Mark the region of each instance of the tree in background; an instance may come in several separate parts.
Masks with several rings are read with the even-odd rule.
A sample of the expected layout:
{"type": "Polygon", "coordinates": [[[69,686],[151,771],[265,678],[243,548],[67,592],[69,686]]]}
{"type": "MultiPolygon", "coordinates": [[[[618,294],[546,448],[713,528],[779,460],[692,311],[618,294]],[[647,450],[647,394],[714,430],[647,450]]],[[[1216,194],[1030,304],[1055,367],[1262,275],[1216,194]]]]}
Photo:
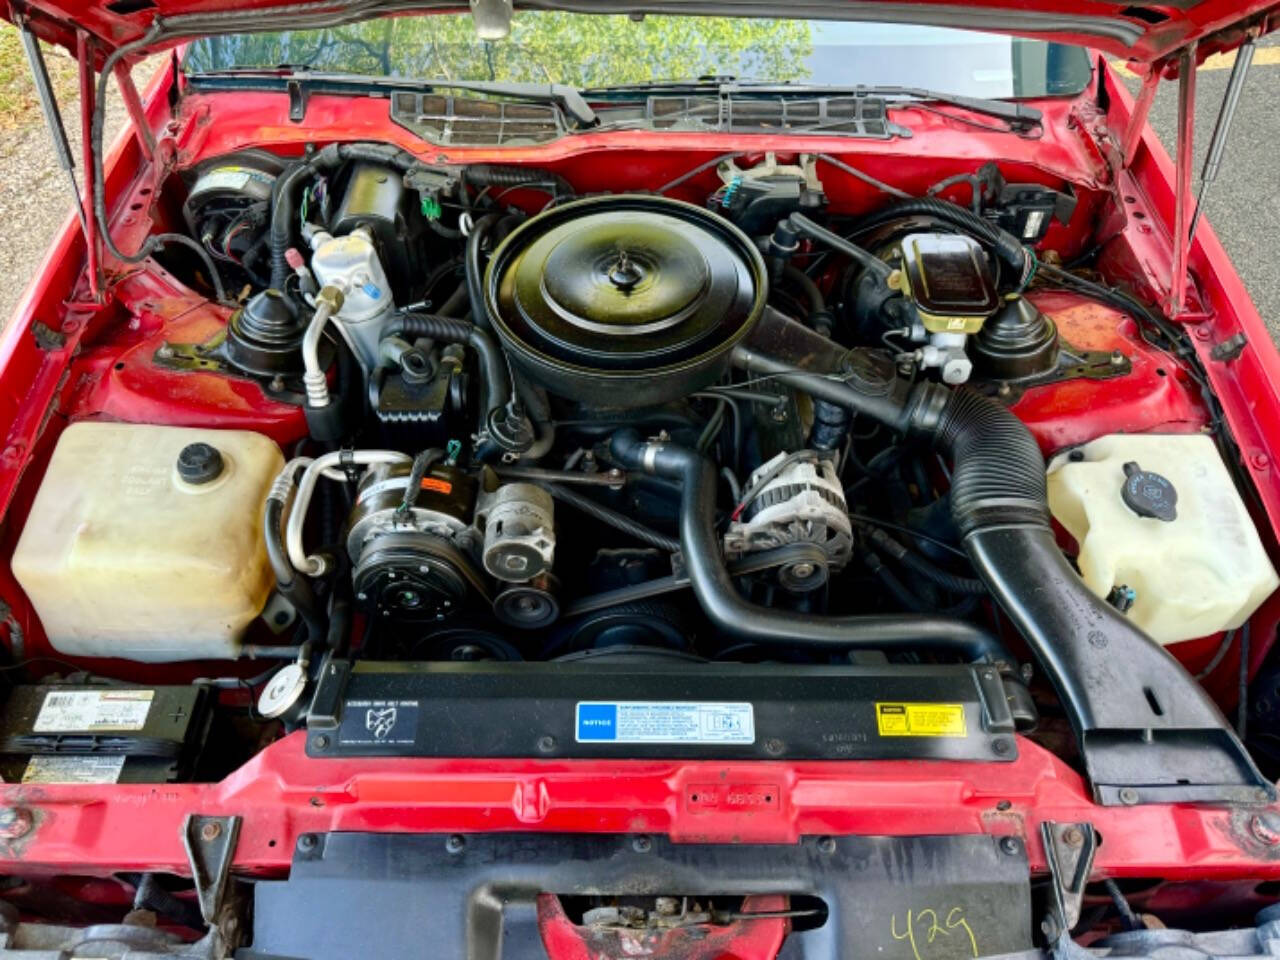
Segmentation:
{"type": "Polygon", "coordinates": [[[336,29],[210,37],[193,42],[185,64],[189,72],[234,67],[270,67],[287,64],[317,69],[425,79],[561,82],[580,87],[722,74],[779,81],[806,78],[812,47],[809,24],[801,20],[736,19],[716,17],[648,16],[636,21],[625,15],[594,15],[549,11],[529,11],[516,14],[510,38],[492,43],[476,39],[470,15],[443,14],[378,19],[336,29]]]}

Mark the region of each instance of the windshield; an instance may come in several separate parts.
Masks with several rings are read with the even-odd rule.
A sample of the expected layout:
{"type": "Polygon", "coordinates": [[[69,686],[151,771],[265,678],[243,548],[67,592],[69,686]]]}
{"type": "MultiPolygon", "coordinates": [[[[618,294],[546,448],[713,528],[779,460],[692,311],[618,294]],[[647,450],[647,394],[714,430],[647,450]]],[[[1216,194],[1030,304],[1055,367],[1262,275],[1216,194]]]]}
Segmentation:
{"type": "Polygon", "coordinates": [[[725,75],[748,80],[844,85],[885,84],[922,87],[953,94],[996,98],[1074,95],[1084,90],[1092,74],[1086,50],[1054,43],[937,27],[788,19],[782,20],[719,17],[595,15],[563,12],[525,11],[516,14],[509,38],[498,41],[477,40],[470,14],[446,14],[377,19],[334,29],[207,37],[191,43],[184,65],[189,73],[286,65],[367,75],[460,81],[490,80],[565,84],[587,87],[725,75]]]}

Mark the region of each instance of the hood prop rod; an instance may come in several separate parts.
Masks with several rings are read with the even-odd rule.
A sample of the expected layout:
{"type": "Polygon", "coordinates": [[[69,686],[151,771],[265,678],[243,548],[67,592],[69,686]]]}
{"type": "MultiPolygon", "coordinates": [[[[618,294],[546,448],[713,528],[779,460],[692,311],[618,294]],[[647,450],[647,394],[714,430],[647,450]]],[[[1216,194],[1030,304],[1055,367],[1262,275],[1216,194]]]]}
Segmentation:
{"type": "Polygon", "coordinates": [[[1187,228],[1188,220],[1188,202],[1191,191],[1191,169],[1193,161],[1196,77],[1196,45],[1193,41],[1179,55],[1178,121],[1174,184],[1175,196],[1173,262],[1166,311],[1171,320],[1184,312],[1188,279],[1188,268],[1190,240],[1187,228]]]}
{"type": "Polygon", "coordinates": [[[1196,204],[1189,228],[1188,245],[1193,240],[1202,211],[1206,195],[1211,184],[1216,181],[1220,169],[1225,146],[1255,50],[1254,39],[1251,35],[1238,49],[1221,106],[1209,144],[1206,159],[1202,170],[1196,204]]]}
{"type": "Polygon", "coordinates": [[[87,244],[92,244],[92,239],[80,188],[76,177],[74,160],[55,94],[52,87],[44,58],[37,39],[26,20],[22,19],[18,23],[20,36],[36,92],[57,157],[58,163],[69,179],[74,199],[76,212],[87,244]]]}

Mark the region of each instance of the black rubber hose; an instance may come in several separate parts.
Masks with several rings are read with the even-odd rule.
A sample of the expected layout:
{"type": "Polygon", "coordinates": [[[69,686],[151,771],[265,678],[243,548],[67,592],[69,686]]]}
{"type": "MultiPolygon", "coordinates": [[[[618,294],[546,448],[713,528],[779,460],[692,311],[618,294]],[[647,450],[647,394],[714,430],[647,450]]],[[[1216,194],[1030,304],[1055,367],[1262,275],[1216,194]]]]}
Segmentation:
{"type": "Polygon", "coordinates": [[[514,393],[519,399],[533,429],[535,441],[519,455],[522,460],[536,461],[549,454],[555,444],[556,430],[548,393],[544,388],[532,384],[517,373],[512,372],[514,393]]]}
{"type": "Polygon", "coordinates": [[[275,180],[272,187],[270,227],[270,287],[284,293],[288,278],[292,270],[287,261],[287,252],[293,240],[296,205],[295,197],[302,184],[314,176],[316,169],[311,158],[291,163],[275,180]]]}
{"type": "Polygon", "coordinates": [[[900,605],[910,611],[955,617],[969,615],[977,606],[976,597],[972,594],[963,594],[958,602],[948,607],[941,607],[931,603],[916,593],[883,563],[878,555],[872,551],[867,551],[862,554],[862,559],[867,568],[881,583],[900,605]]]}
{"type": "Polygon", "coordinates": [[[929,609],[928,605],[908,588],[883,562],[874,551],[866,551],[861,554],[860,558],[868,570],[897,602],[901,606],[912,612],[924,612],[929,609]]]}
{"type": "Polygon", "coordinates": [[[858,220],[858,234],[862,235],[888,222],[910,216],[926,216],[942,220],[988,245],[998,257],[1010,267],[1020,279],[1020,284],[1025,284],[1030,278],[1034,261],[1033,255],[1016,237],[963,207],[950,202],[930,197],[923,197],[892,204],[858,220]]]}
{"type": "MultiPolygon", "coordinates": [[[[830,402],[845,408],[858,415],[864,415],[902,434],[910,427],[912,416],[911,407],[902,394],[891,391],[872,393],[860,391],[838,376],[806,370],[787,360],[778,359],[761,352],[752,344],[741,344],[734,349],[733,358],[737,365],[751,374],[780,382],[807,393],[812,397],[830,402]]],[[[844,352],[843,348],[831,342],[832,355],[838,356],[844,352]]]]}
{"type": "Polygon", "coordinates": [[[916,652],[930,649],[964,657],[971,661],[1014,661],[994,637],[976,625],[951,617],[904,615],[823,616],[760,606],[744,599],[737,590],[723,562],[715,521],[717,471],[711,460],[688,448],[664,443],[645,443],[637,432],[628,428],[614,433],[610,447],[615,460],[629,467],[681,483],[680,542],[690,584],[706,616],[721,630],[746,641],[774,648],[799,648],[835,652],[857,649],[874,649],[896,652],[916,652]]]}
{"type": "Polygon", "coordinates": [[[789,222],[794,232],[820,241],[855,260],[865,268],[886,277],[893,271],[891,266],[868,251],[822,226],[802,214],[794,213],[789,217],[789,222]]]}
{"type": "Polygon", "coordinates": [[[492,327],[485,302],[484,285],[483,244],[488,233],[498,221],[497,215],[490,214],[477,218],[467,239],[464,256],[465,281],[471,313],[472,322],[485,331],[492,327]]]}
{"type": "Polygon", "coordinates": [[[979,579],[959,576],[942,569],[898,541],[883,530],[870,525],[862,525],[863,531],[872,544],[882,550],[904,567],[941,588],[955,594],[980,596],[988,593],[986,585],[979,579]]]}
{"type": "Polygon", "coordinates": [[[465,177],[469,183],[483,187],[488,186],[504,188],[536,184],[552,184],[552,193],[556,196],[574,196],[574,189],[562,176],[543,169],[507,165],[481,164],[469,166],[465,170],[465,177]]]}
{"type": "Polygon", "coordinates": [[[787,264],[782,271],[783,278],[796,285],[803,293],[808,303],[809,314],[812,315],[826,310],[825,298],[817,284],[808,274],[791,264],[787,264]]]}
{"type": "Polygon", "coordinates": [[[506,406],[513,394],[508,369],[501,351],[490,335],[471,322],[434,314],[405,313],[399,315],[395,324],[403,334],[468,345],[475,351],[480,362],[482,386],[484,397],[481,421],[482,429],[491,410],[506,406]]]}
{"type": "Polygon", "coordinates": [[[309,637],[314,641],[319,641],[327,633],[324,618],[320,615],[315,596],[306,580],[298,575],[288,557],[281,532],[284,504],[273,497],[268,497],[264,510],[264,537],[269,560],[276,579],[278,591],[292,604],[307,627],[309,637]]]}
{"type": "Polygon", "coordinates": [[[194,930],[201,930],[207,926],[204,921],[199,908],[194,902],[182,899],[160,886],[154,874],[150,873],[122,874],[121,879],[135,887],[133,910],[147,910],[194,930]]]}
{"type": "Polygon", "coordinates": [[[450,295],[435,312],[438,316],[455,317],[468,300],[468,293],[466,283],[460,283],[450,295]]]}
{"type": "Polygon", "coordinates": [[[554,498],[648,545],[670,553],[676,553],[680,548],[679,541],[651,529],[614,510],[610,509],[563,485],[548,483],[541,486],[554,498]]]}
{"type": "Polygon", "coordinates": [[[899,559],[903,566],[937,586],[954,594],[980,596],[988,595],[988,588],[980,579],[964,577],[953,574],[938,567],[928,560],[908,549],[899,559]]]}

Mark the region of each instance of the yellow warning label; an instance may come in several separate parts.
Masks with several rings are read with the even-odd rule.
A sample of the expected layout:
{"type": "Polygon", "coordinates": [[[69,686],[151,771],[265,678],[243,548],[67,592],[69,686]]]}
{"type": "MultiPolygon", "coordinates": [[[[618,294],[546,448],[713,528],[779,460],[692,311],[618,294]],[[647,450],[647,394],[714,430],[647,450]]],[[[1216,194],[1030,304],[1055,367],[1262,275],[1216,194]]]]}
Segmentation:
{"type": "Polygon", "coordinates": [[[896,703],[876,703],[877,724],[879,735],[886,736],[963,737],[967,734],[963,704],[895,702],[896,703]]]}

